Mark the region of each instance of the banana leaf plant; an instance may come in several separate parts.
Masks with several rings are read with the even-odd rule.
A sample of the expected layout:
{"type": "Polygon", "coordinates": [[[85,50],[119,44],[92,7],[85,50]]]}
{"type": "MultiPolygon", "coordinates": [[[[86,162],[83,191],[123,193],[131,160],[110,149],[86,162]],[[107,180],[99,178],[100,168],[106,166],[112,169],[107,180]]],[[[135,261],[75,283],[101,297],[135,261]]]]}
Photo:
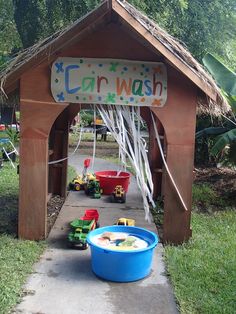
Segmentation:
{"type": "Polygon", "coordinates": [[[203,63],[207,68],[216,81],[218,85],[221,89],[223,95],[226,99],[231,107],[232,111],[232,118],[226,117],[227,121],[227,126],[217,127],[213,127],[207,128],[196,133],[196,138],[203,136],[208,136],[213,135],[217,136],[214,144],[211,150],[211,154],[216,157],[226,149],[225,160],[226,163],[236,164],[236,117],[235,119],[236,111],[236,74],[230,70],[212,55],[208,53],[203,59],[203,63]]]}

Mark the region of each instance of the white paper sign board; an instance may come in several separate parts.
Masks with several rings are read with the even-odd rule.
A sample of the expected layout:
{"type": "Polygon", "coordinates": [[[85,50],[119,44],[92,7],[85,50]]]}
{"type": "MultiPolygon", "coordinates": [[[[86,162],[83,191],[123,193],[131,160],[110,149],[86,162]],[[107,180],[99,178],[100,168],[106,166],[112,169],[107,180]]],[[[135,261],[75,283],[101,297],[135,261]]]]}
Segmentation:
{"type": "Polygon", "coordinates": [[[58,59],[52,64],[51,83],[51,88],[52,94],[56,102],[80,103],[99,104],[113,104],[162,107],[166,103],[167,95],[167,73],[165,65],[162,63],[109,59],[77,58],[71,58],[63,57],[58,59]]]}

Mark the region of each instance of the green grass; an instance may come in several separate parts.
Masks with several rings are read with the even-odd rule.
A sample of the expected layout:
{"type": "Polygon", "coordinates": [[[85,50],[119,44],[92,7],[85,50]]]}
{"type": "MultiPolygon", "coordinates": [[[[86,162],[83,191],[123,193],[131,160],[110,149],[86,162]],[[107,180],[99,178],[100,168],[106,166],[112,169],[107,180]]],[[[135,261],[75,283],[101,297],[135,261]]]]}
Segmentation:
{"type": "Polygon", "coordinates": [[[44,249],[45,245],[43,242],[39,243],[32,241],[21,241],[10,236],[6,235],[1,235],[0,238],[0,292],[0,313],[9,313],[12,308],[19,302],[22,292],[22,287],[29,273],[31,273],[33,264],[38,260],[44,249]]]}
{"type": "Polygon", "coordinates": [[[0,190],[0,234],[5,233],[13,235],[16,235],[17,231],[17,219],[18,205],[19,183],[19,179],[16,170],[11,166],[9,162],[4,162],[4,165],[2,169],[0,169],[0,183],[1,181],[0,190]]]}
{"type": "Polygon", "coordinates": [[[207,184],[194,184],[193,187],[193,191],[192,189],[193,195],[192,194],[193,200],[193,205],[198,205],[196,204],[201,203],[207,206],[211,205],[215,200],[217,196],[215,191],[207,184]]]}
{"type": "Polygon", "coordinates": [[[68,167],[67,178],[67,184],[69,184],[69,182],[70,182],[77,176],[77,172],[76,172],[75,168],[69,165],[68,167]]]}
{"type": "Polygon", "coordinates": [[[235,211],[227,211],[223,212],[218,212],[211,215],[193,213],[192,219],[193,237],[189,242],[181,246],[176,247],[170,246],[165,246],[165,254],[167,265],[167,270],[170,275],[174,288],[175,295],[180,307],[180,312],[184,314],[203,314],[207,313],[212,314],[222,313],[229,314],[235,313],[236,305],[235,301],[236,281],[236,222],[235,211]]]}
{"type": "MultiPolygon", "coordinates": [[[[39,258],[46,246],[46,242],[25,241],[16,239],[17,229],[18,197],[19,191],[19,178],[15,169],[11,166],[9,162],[4,162],[4,166],[0,171],[0,249],[0,313],[3,314],[10,313],[11,309],[19,302],[22,295],[23,294],[22,287],[25,282],[27,277],[32,271],[33,265],[39,258]]],[[[75,168],[68,166],[68,182],[76,176],[75,168]]]]}
{"type": "MultiPolygon", "coordinates": [[[[112,135],[108,134],[107,136],[107,140],[105,141],[101,141],[101,135],[98,135],[96,142],[96,146],[101,147],[106,146],[104,147],[108,147],[113,146],[118,147],[118,145],[115,141],[112,135]]],[[[86,142],[90,143],[92,145],[94,141],[94,134],[92,133],[83,133],[82,136],[81,140],[80,147],[84,147],[83,143],[86,142]]],[[[77,133],[71,132],[69,135],[69,146],[75,147],[78,143],[79,137],[80,136],[79,133],[77,133]]]]}
{"type": "Polygon", "coordinates": [[[0,183],[1,181],[0,190],[0,313],[8,313],[13,306],[19,301],[22,291],[22,286],[27,276],[32,270],[32,266],[38,259],[43,251],[45,245],[43,242],[21,241],[15,238],[17,231],[17,223],[18,201],[19,186],[18,176],[15,169],[12,168],[9,162],[5,162],[3,167],[0,171],[0,183]]]}
{"type": "Polygon", "coordinates": [[[193,186],[192,192],[193,192],[192,196],[193,200],[193,208],[198,211],[211,213],[212,212],[222,210],[227,210],[227,208],[234,207],[235,203],[233,199],[229,197],[231,195],[226,191],[220,195],[218,190],[217,192],[209,183],[194,183],[193,186]]]}

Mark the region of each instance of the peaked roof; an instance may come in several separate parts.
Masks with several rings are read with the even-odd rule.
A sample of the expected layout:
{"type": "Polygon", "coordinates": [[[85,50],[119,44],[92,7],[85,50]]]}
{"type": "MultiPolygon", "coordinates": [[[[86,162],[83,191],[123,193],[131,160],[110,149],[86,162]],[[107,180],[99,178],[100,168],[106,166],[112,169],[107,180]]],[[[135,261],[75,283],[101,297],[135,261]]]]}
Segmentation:
{"type": "Polygon", "coordinates": [[[211,77],[203,68],[192,56],[188,50],[178,41],[161,28],[154,22],[131,5],[127,1],[117,0],[104,0],[99,6],[64,29],[57,32],[31,47],[24,50],[9,63],[5,69],[0,72],[0,94],[2,103],[6,103],[6,96],[17,91],[21,75],[30,68],[38,65],[44,61],[53,58],[54,54],[72,44],[77,42],[87,34],[91,25],[95,26],[103,22],[105,18],[112,18],[112,12],[118,15],[121,22],[131,28],[134,32],[139,34],[156,51],[164,56],[166,60],[192,81],[207,97],[207,101],[202,99],[198,102],[200,111],[218,115],[219,113],[228,111],[228,105],[221,95],[220,91],[215,82],[211,77]]]}

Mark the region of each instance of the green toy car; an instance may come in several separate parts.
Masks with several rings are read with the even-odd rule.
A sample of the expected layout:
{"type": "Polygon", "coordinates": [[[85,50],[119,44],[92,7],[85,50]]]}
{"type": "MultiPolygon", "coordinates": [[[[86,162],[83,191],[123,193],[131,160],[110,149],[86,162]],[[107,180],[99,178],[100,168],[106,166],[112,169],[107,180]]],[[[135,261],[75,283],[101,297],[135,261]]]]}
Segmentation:
{"type": "Polygon", "coordinates": [[[92,196],[92,197],[97,199],[101,198],[102,189],[101,191],[99,180],[95,179],[97,180],[90,180],[85,188],[85,193],[88,195],[92,196]]]}
{"type": "Polygon", "coordinates": [[[68,235],[68,240],[70,247],[81,249],[83,250],[88,248],[88,245],[86,240],[88,233],[96,228],[96,223],[95,219],[91,220],[87,220],[77,219],[70,223],[71,229],[71,230],[68,235]]]}

